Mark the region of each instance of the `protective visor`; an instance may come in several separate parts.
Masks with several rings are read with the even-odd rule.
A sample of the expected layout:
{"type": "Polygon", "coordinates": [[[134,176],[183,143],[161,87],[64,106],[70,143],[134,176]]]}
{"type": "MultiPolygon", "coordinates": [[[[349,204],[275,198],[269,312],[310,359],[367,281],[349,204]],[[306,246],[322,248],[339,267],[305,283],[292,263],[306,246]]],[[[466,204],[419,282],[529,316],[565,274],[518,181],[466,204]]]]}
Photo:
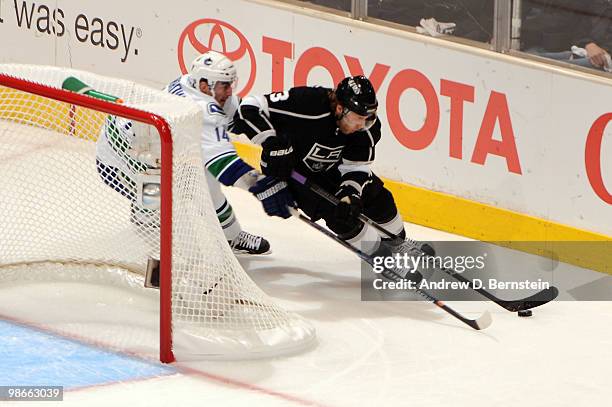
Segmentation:
{"type": "Polygon", "coordinates": [[[365,130],[369,130],[373,125],[375,122],[377,118],[377,108],[372,108],[374,109],[368,109],[368,114],[365,123],[365,130]]]}
{"type": "Polygon", "coordinates": [[[368,114],[367,116],[360,115],[345,108],[343,114],[342,118],[350,127],[354,128],[358,128],[361,130],[366,130],[370,129],[375,122],[377,118],[377,108],[367,110],[368,114]]]}

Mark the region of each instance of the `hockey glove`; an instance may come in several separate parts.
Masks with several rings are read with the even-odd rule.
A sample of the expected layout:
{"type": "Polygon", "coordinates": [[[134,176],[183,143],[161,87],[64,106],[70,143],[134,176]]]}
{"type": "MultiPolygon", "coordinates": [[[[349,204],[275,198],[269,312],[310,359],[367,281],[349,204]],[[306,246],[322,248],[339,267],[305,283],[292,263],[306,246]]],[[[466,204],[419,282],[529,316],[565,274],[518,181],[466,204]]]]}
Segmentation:
{"type": "Polygon", "coordinates": [[[291,216],[287,206],[295,206],[295,203],[285,181],[280,181],[272,177],[266,176],[258,181],[255,185],[249,188],[249,192],[255,195],[262,204],[265,211],[269,216],[277,216],[286,219],[291,216]]]}
{"type": "Polygon", "coordinates": [[[260,161],[262,172],[266,175],[275,177],[281,179],[285,179],[289,178],[295,163],[295,158],[293,148],[288,140],[286,140],[278,136],[270,137],[262,144],[263,149],[260,161]]]}
{"type": "Polygon", "coordinates": [[[337,221],[346,225],[356,225],[359,223],[358,218],[362,211],[363,207],[361,198],[355,189],[351,187],[343,187],[336,193],[336,197],[340,200],[335,209],[335,216],[337,221]]]}

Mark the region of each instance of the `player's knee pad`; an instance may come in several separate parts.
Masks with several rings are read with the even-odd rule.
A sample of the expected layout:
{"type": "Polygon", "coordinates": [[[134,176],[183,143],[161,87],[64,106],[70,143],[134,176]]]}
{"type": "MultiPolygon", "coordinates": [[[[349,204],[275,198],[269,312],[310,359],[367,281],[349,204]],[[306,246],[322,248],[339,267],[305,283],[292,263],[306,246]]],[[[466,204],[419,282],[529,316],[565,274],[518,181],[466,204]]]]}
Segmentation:
{"type": "Polygon", "coordinates": [[[379,248],[381,239],[378,233],[373,227],[366,224],[361,224],[359,227],[354,229],[348,234],[339,235],[339,237],[367,254],[371,254],[379,248]]]}
{"type": "Polygon", "coordinates": [[[394,234],[404,239],[406,234],[405,233],[403,220],[401,216],[396,209],[395,214],[390,220],[384,221],[386,220],[379,221],[379,224],[384,228],[394,234]]]}

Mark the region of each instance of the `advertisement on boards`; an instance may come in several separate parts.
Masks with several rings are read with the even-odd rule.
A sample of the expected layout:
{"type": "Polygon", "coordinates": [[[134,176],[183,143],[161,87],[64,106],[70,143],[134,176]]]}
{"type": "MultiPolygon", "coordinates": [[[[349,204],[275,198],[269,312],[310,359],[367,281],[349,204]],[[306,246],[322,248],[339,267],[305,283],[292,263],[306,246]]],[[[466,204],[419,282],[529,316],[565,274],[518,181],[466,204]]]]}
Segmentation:
{"type": "Polygon", "coordinates": [[[160,88],[187,70],[196,55],[210,49],[223,52],[237,63],[239,73],[238,94],[265,93],[303,85],[335,86],[345,75],[365,74],[376,87],[380,104],[379,115],[383,124],[383,137],[377,148],[375,170],[380,175],[398,181],[611,236],[610,212],[612,208],[612,138],[610,84],[528,64],[515,59],[411,34],[377,30],[375,26],[317,13],[244,1],[183,1],[180,8],[164,2],[146,10],[114,0],[100,4],[92,2],[4,0],[0,2],[0,30],[5,51],[0,62],[36,63],[67,66],[129,79],[160,88]]]}

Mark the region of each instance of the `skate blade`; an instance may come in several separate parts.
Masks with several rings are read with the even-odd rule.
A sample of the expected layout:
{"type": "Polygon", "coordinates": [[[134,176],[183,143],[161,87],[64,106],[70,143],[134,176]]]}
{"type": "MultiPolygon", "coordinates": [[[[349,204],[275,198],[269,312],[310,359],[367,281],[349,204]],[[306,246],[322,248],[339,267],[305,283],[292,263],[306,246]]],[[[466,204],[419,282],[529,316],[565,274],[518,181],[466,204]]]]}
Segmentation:
{"type": "Polygon", "coordinates": [[[232,251],[236,257],[251,257],[256,256],[254,257],[268,255],[272,253],[271,249],[267,251],[262,253],[251,253],[245,250],[232,250],[232,251]]]}

